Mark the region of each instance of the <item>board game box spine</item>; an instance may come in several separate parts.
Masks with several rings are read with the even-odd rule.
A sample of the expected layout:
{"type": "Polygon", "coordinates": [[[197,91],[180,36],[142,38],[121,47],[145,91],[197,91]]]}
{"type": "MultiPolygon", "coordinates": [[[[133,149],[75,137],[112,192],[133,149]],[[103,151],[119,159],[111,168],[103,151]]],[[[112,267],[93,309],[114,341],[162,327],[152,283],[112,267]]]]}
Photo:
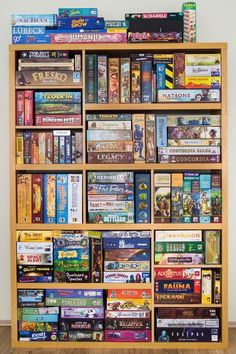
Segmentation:
{"type": "Polygon", "coordinates": [[[185,53],[174,53],[174,88],[177,89],[184,89],[185,87],[185,53]]]}
{"type": "Polygon", "coordinates": [[[46,158],[46,136],[45,132],[39,132],[38,135],[39,151],[39,164],[45,164],[46,158]]]}
{"type": "Polygon", "coordinates": [[[20,51],[20,58],[25,59],[40,59],[44,60],[52,58],[56,59],[67,58],[69,57],[69,53],[68,51],[54,50],[27,50],[25,51],[20,51]]]}
{"type": "Polygon", "coordinates": [[[70,126],[80,126],[81,124],[81,116],[80,114],[76,115],[72,114],[60,115],[54,114],[50,115],[44,114],[46,115],[40,115],[36,114],[35,117],[35,125],[38,126],[55,126],[53,125],[61,126],[65,126],[63,125],[70,126]]]}
{"type": "Polygon", "coordinates": [[[156,253],[176,253],[174,252],[183,253],[203,253],[204,251],[204,242],[159,242],[155,242],[154,251],[156,253]]]}
{"type": "Polygon", "coordinates": [[[157,342],[209,342],[218,342],[220,339],[220,332],[219,328],[193,328],[189,327],[189,328],[184,327],[172,328],[164,327],[160,329],[156,328],[156,338],[157,342]],[[163,332],[165,333],[163,336],[163,332]]]}
{"type": "Polygon", "coordinates": [[[57,174],[56,177],[56,190],[57,194],[56,199],[57,210],[56,215],[56,223],[59,224],[67,224],[68,222],[68,175],[66,174],[57,174]]]}
{"type": "Polygon", "coordinates": [[[188,77],[199,77],[197,76],[206,77],[220,77],[221,75],[221,67],[218,63],[218,65],[206,66],[208,65],[194,65],[186,66],[185,69],[185,76],[188,77]]]}
{"type": "Polygon", "coordinates": [[[131,125],[131,121],[123,121],[119,120],[121,121],[100,121],[96,122],[92,121],[88,121],[88,125],[87,126],[88,130],[126,130],[130,130],[132,129],[131,125]]]}
{"type": "Polygon", "coordinates": [[[65,247],[61,247],[63,248],[54,248],[54,261],[60,260],[61,261],[66,261],[71,260],[69,261],[76,260],[89,260],[89,250],[88,248],[82,249],[83,248],[73,249],[72,247],[72,249],[65,247]]]}
{"type": "Polygon", "coordinates": [[[31,159],[31,163],[34,164],[38,164],[39,162],[39,150],[38,133],[36,132],[31,132],[30,147],[31,159]]]}
{"type": "Polygon", "coordinates": [[[118,249],[123,248],[130,249],[149,249],[150,247],[150,238],[144,239],[146,238],[134,238],[126,240],[127,239],[121,238],[107,238],[103,239],[103,248],[106,249],[118,249]]]}
{"type": "Polygon", "coordinates": [[[23,133],[24,143],[24,163],[26,164],[30,164],[31,162],[31,133],[30,131],[26,131],[23,133]]]}
{"type": "Polygon", "coordinates": [[[33,86],[58,85],[62,86],[73,85],[77,85],[75,86],[81,85],[82,81],[82,76],[80,71],[61,71],[54,69],[56,70],[41,70],[23,71],[25,72],[20,71],[16,71],[16,85],[23,86],[29,86],[27,87],[33,86]]]}
{"type": "Polygon", "coordinates": [[[103,320],[99,319],[88,319],[78,320],[74,319],[76,320],[60,320],[59,322],[59,326],[60,330],[65,331],[69,331],[86,330],[84,331],[102,330],[104,329],[104,325],[103,320]]]}
{"type": "Polygon", "coordinates": [[[59,17],[75,17],[73,16],[80,17],[78,16],[87,17],[96,17],[98,16],[98,12],[97,8],[60,8],[59,7],[58,12],[59,17]]]}
{"type": "Polygon", "coordinates": [[[145,144],[145,115],[143,114],[133,114],[132,116],[133,134],[134,154],[134,162],[137,163],[145,163],[145,151],[146,153],[145,144]]]}
{"type": "Polygon", "coordinates": [[[76,163],[76,137],[75,133],[72,133],[71,140],[71,163],[74,164],[76,163]]]}
{"type": "Polygon", "coordinates": [[[141,86],[142,102],[145,103],[152,103],[152,62],[150,61],[142,61],[141,66],[141,72],[142,78],[141,76],[142,88],[141,86]]]}
{"type": "Polygon", "coordinates": [[[26,223],[30,224],[32,221],[32,175],[30,174],[18,174],[17,177],[17,219],[18,223],[26,223]]]}
{"type": "MultiPolygon", "coordinates": [[[[167,138],[167,122],[168,118],[165,116],[161,116],[157,115],[156,118],[156,145],[158,148],[162,147],[166,147],[168,143],[167,138]]],[[[159,150],[158,151],[159,153],[159,150]]]]}
{"type": "Polygon", "coordinates": [[[53,162],[54,164],[58,164],[59,162],[59,138],[61,137],[57,136],[54,136],[53,139],[53,162]]]}
{"type": "Polygon", "coordinates": [[[107,43],[126,43],[127,41],[127,37],[126,33],[113,33],[95,32],[92,32],[88,33],[66,33],[52,34],[50,35],[51,39],[51,44],[74,43],[74,44],[85,43],[96,43],[100,44],[107,43]]]}
{"type": "Polygon", "coordinates": [[[143,310],[144,307],[147,310],[151,310],[152,299],[128,299],[130,298],[125,299],[107,298],[106,309],[108,310],[112,310],[121,311],[127,308],[131,311],[134,310],[143,310]]]}
{"type": "Polygon", "coordinates": [[[86,121],[119,121],[121,120],[126,121],[131,121],[132,117],[132,115],[130,114],[86,114],[86,121]]]}
{"type": "Polygon", "coordinates": [[[200,294],[201,290],[201,281],[199,280],[186,279],[178,280],[171,280],[167,279],[169,280],[155,280],[154,289],[155,293],[166,294],[172,294],[172,293],[176,294],[180,293],[183,294],[187,293],[196,294],[200,294]]]}
{"type": "Polygon", "coordinates": [[[42,91],[37,91],[39,92],[35,92],[35,101],[33,101],[37,104],[54,103],[61,103],[76,104],[81,103],[81,92],[79,91],[68,92],[64,91],[57,92],[57,91],[46,92],[42,91]]]}
{"type": "Polygon", "coordinates": [[[117,28],[115,27],[122,28],[128,28],[128,21],[118,20],[105,20],[104,23],[104,27],[107,28],[117,28]]]}
{"type": "Polygon", "coordinates": [[[16,163],[19,164],[24,164],[24,137],[22,132],[18,132],[16,135],[16,163]]]}
{"type": "Polygon", "coordinates": [[[150,238],[150,231],[103,231],[101,234],[102,238],[114,238],[118,237],[123,238],[130,238],[134,237],[145,238],[150,238]]]}
{"type": "Polygon", "coordinates": [[[105,328],[108,330],[140,330],[138,329],[145,330],[149,330],[151,329],[151,325],[150,320],[145,318],[143,319],[120,319],[106,318],[105,321],[105,328]]]}
{"type": "Polygon", "coordinates": [[[82,202],[81,204],[82,196],[82,174],[69,174],[68,177],[68,223],[71,224],[75,223],[79,224],[82,223],[82,202]]]}
{"type": "Polygon", "coordinates": [[[103,298],[103,290],[89,289],[46,289],[46,294],[45,292],[46,299],[59,298],[71,299],[82,298],[103,298]]]}
{"type": "Polygon", "coordinates": [[[219,270],[214,270],[213,273],[213,300],[214,304],[220,304],[221,302],[221,275],[219,270]]]}
{"type": "Polygon", "coordinates": [[[113,311],[107,311],[106,309],[105,314],[105,319],[111,318],[114,319],[120,318],[125,319],[144,318],[150,319],[150,311],[113,311]]]}
{"type": "Polygon", "coordinates": [[[205,146],[203,147],[210,146],[220,146],[221,144],[221,139],[177,139],[179,140],[172,139],[168,139],[168,146],[171,147],[178,147],[176,146],[183,147],[190,147],[201,146],[199,147],[205,146]]]}
{"type": "Polygon", "coordinates": [[[97,64],[97,56],[94,54],[87,54],[85,57],[85,61],[86,69],[85,73],[86,77],[86,103],[96,103],[97,101],[96,89],[97,85],[97,74],[96,70],[97,64]]]}
{"type": "Polygon", "coordinates": [[[153,114],[146,114],[146,128],[145,132],[146,142],[146,162],[148,163],[152,163],[156,162],[156,128],[155,115],[153,114]]]}
{"type": "Polygon", "coordinates": [[[80,130],[80,132],[75,132],[75,144],[76,164],[82,164],[83,162],[83,134],[80,130]]]}
{"type": "Polygon", "coordinates": [[[31,322],[41,322],[39,323],[46,322],[54,322],[54,323],[58,321],[58,314],[54,314],[52,315],[48,314],[42,315],[30,315],[22,314],[22,315],[18,320],[31,322]]]}
{"type": "Polygon", "coordinates": [[[55,14],[36,14],[38,15],[32,14],[28,14],[30,15],[12,15],[11,18],[11,24],[14,26],[38,26],[42,25],[43,26],[53,27],[57,26],[58,20],[58,16],[55,14]]]}
{"type": "Polygon", "coordinates": [[[128,35],[128,42],[138,42],[136,43],[143,42],[158,42],[163,43],[168,42],[166,43],[178,42],[182,42],[182,32],[130,32],[129,30],[128,35]]]}
{"type": "Polygon", "coordinates": [[[151,291],[149,290],[140,290],[122,289],[108,289],[108,293],[107,294],[108,298],[127,299],[125,298],[134,299],[140,299],[151,298],[151,291]]]}
{"type": "Polygon", "coordinates": [[[201,269],[199,268],[166,268],[156,267],[154,270],[154,279],[157,280],[165,280],[169,279],[174,280],[188,279],[199,280],[201,279],[201,269]]]}
{"type": "Polygon", "coordinates": [[[108,58],[108,99],[109,103],[119,103],[120,97],[120,91],[119,87],[120,77],[120,59],[118,58],[108,58]]]}
{"type": "Polygon", "coordinates": [[[17,90],[19,91],[16,91],[16,125],[20,126],[24,126],[25,124],[25,92],[21,90],[17,90]]]}
{"type": "Polygon", "coordinates": [[[130,93],[131,89],[130,74],[131,70],[130,65],[131,65],[130,60],[130,58],[120,58],[120,102],[123,103],[130,103],[130,93]]]}
{"type": "Polygon", "coordinates": [[[95,17],[97,18],[91,17],[84,17],[73,16],[69,17],[59,17],[58,22],[58,26],[61,30],[68,29],[74,30],[75,29],[87,29],[91,30],[102,29],[104,28],[104,18],[100,17],[95,17]]]}
{"type": "Polygon", "coordinates": [[[204,89],[220,89],[221,85],[221,78],[219,77],[208,77],[202,76],[204,77],[197,76],[193,76],[195,77],[185,77],[185,88],[188,89],[199,89],[197,88],[204,89]]]}
{"type": "Polygon", "coordinates": [[[105,272],[104,271],[103,278],[104,283],[150,283],[150,272],[105,272]]]}
{"type": "Polygon", "coordinates": [[[150,263],[149,261],[133,262],[127,262],[121,261],[123,262],[113,261],[105,261],[104,264],[104,270],[107,271],[123,271],[123,272],[127,271],[131,271],[135,269],[137,271],[143,272],[147,272],[150,271],[150,263]]]}
{"type": "Polygon", "coordinates": [[[90,316],[89,318],[94,318],[103,319],[104,317],[104,308],[102,307],[91,307],[93,308],[85,307],[63,307],[65,306],[61,307],[61,318],[64,319],[84,319],[88,318],[88,315],[90,316]]]}
{"type": "Polygon", "coordinates": [[[94,212],[89,212],[88,215],[88,222],[91,223],[101,223],[99,222],[105,223],[109,223],[114,224],[121,223],[125,224],[134,223],[134,213],[132,212],[122,212],[124,213],[119,212],[115,213],[116,212],[98,212],[100,213],[94,212]]]}
{"type": "Polygon", "coordinates": [[[75,62],[75,71],[81,71],[82,69],[82,63],[81,54],[75,54],[74,58],[75,62]]]}
{"type": "Polygon", "coordinates": [[[154,206],[154,219],[155,223],[166,223],[170,222],[170,207],[171,199],[170,201],[171,195],[171,174],[167,173],[159,173],[155,174],[155,185],[154,206]]]}
{"type": "Polygon", "coordinates": [[[208,269],[202,269],[202,283],[201,296],[201,300],[202,304],[212,304],[212,270],[208,269]]]}
{"type": "Polygon", "coordinates": [[[221,256],[221,234],[219,230],[215,230],[217,231],[204,231],[205,249],[205,263],[208,264],[220,264],[221,256]]]}
{"type": "Polygon", "coordinates": [[[66,136],[65,139],[65,162],[66,164],[70,164],[71,162],[71,136],[66,136]]]}
{"type": "Polygon", "coordinates": [[[99,55],[97,58],[97,66],[98,64],[97,73],[98,77],[97,78],[98,87],[97,94],[97,102],[100,103],[107,103],[108,99],[108,60],[107,56],[103,55],[104,56],[99,55]]]}
{"type": "Polygon", "coordinates": [[[94,341],[99,342],[103,341],[104,333],[103,331],[86,331],[80,330],[82,331],[66,331],[68,332],[59,331],[59,339],[60,341],[79,342],[90,342],[94,341]]]}
{"type": "Polygon", "coordinates": [[[200,304],[201,302],[201,294],[189,293],[191,294],[185,293],[159,293],[155,292],[154,295],[154,303],[157,304],[170,304],[170,305],[174,303],[181,304],[185,305],[183,304],[200,304]]]}
{"type": "Polygon", "coordinates": [[[139,173],[135,174],[135,222],[138,223],[150,223],[151,221],[151,192],[150,194],[151,187],[151,183],[150,174],[146,173],[139,173]]]}
{"type": "Polygon", "coordinates": [[[20,342],[46,342],[57,341],[58,336],[58,332],[56,331],[47,332],[45,331],[33,331],[35,332],[29,331],[18,331],[18,338],[20,342]]]}
{"type": "Polygon", "coordinates": [[[131,61],[131,79],[132,77],[131,84],[131,103],[140,103],[141,101],[141,62],[139,61],[131,61]]]}
{"type": "Polygon", "coordinates": [[[181,155],[158,155],[158,162],[161,163],[217,163],[221,162],[221,156],[219,155],[181,155]]]}
{"type": "Polygon", "coordinates": [[[195,253],[166,253],[158,254],[156,253],[154,257],[155,261],[155,264],[164,265],[171,265],[171,264],[175,265],[179,264],[184,265],[192,264],[193,265],[203,264],[204,262],[204,256],[203,254],[195,253]]]}
{"type": "Polygon", "coordinates": [[[107,212],[105,211],[124,212],[133,211],[134,209],[134,202],[132,201],[117,201],[113,202],[104,200],[106,201],[91,201],[87,203],[88,211],[91,212],[97,212],[102,211],[107,212]]]}
{"type": "Polygon", "coordinates": [[[35,223],[42,223],[43,221],[43,175],[41,174],[32,174],[32,187],[33,185],[32,194],[33,194],[32,199],[32,222],[35,223]]]}
{"type": "Polygon", "coordinates": [[[151,340],[151,331],[149,330],[134,330],[136,331],[130,330],[120,330],[122,331],[116,330],[105,330],[105,341],[110,342],[150,342],[151,340]]]}
{"type": "Polygon", "coordinates": [[[44,223],[53,224],[55,224],[56,220],[56,175],[54,174],[45,174],[44,177],[44,223]]]}
{"type": "Polygon", "coordinates": [[[88,163],[95,164],[109,164],[111,163],[116,164],[114,163],[120,164],[133,163],[133,153],[131,152],[119,152],[121,153],[115,152],[89,152],[87,155],[87,157],[88,163]]]}
{"type": "Polygon", "coordinates": [[[150,252],[149,250],[131,249],[121,249],[119,250],[104,250],[104,260],[107,261],[114,261],[114,259],[118,261],[150,261],[150,252]]]}
{"type": "Polygon", "coordinates": [[[90,141],[91,142],[87,142],[87,152],[91,152],[89,153],[96,152],[132,152],[133,150],[133,142],[131,141],[118,141],[120,142],[114,141],[107,142],[107,141],[96,142],[90,141]]]}
{"type": "Polygon", "coordinates": [[[114,199],[117,200],[118,199],[122,200],[125,196],[129,196],[128,200],[133,200],[134,188],[132,184],[113,184],[107,183],[109,184],[88,184],[87,188],[87,192],[88,196],[95,197],[92,199],[96,200],[96,198],[101,200],[99,195],[106,195],[105,199],[106,201],[108,197],[109,199],[109,196],[116,196],[118,197],[114,199]]]}
{"type": "Polygon", "coordinates": [[[73,114],[81,114],[81,106],[80,104],[54,103],[40,103],[35,105],[35,110],[36,114],[68,114],[66,113],[73,114]]]}
{"type": "Polygon", "coordinates": [[[103,259],[102,240],[100,239],[92,238],[90,239],[91,257],[91,279],[92,283],[101,283],[102,281],[102,269],[103,259]]]}
{"type": "Polygon", "coordinates": [[[25,90],[24,93],[25,100],[24,103],[24,125],[29,126],[33,125],[33,102],[34,98],[33,96],[34,94],[32,90],[25,90]]]}
{"type": "Polygon", "coordinates": [[[37,255],[39,253],[43,254],[47,254],[52,255],[52,249],[53,247],[52,242],[39,242],[41,243],[33,242],[17,242],[17,253],[28,254],[35,254],[37,255]]]}
{"type": "Polygon", "coordinates": [[[172,328],[184,326],[183,327],[201,328],[219,328],[219,320],[218,318],[212,319],[214,318],[206,319],[192,319],[194,318],[188,319],[171,319],[163,318],[161,319],[157,318],[156,321],[157,328],[168,327],[172,328]]]}
{"type": "Polygon", "coordinates": [[[46,306],[69,306],[94,307],[99,307],[103,306],[103,300],[102,298],[98,299],[92,298],[84,298],[86,299],[80,298],[73,299],[71,298],[46,298],[46,303],[45,301],[46,306]]]}
{"type": "Polygon", "coordinates": [[[112,141],[122,141],[126,140],[128,141],[132,141],[132,131],[130,130],[124,130],[120,129],[118,130],[87,130],[87,141],[112,141]]]}
{"type": "Polygon", "coordinates": [[[132,172],[123,172],[119,171],[119,172],[114,171],[114,172],[109,171],[107,172],[100,171],[98,172],[88,172],[88,183],[103,183],[107,184],[112,183],[117,183],[121,184],[126,183],[133,183],[134,181],[134,173],[132,172]]]}
{"type": "Polygon", "coordinates": [[[171,90],[172,89],[167,89],[165,90],[158,90],[158,102],[220,102],[220,90],[218,89],[189,89],[181,90],[177,89],[171,90]]]}
{"type": "Polygon", "coordinates": [[[53,162],[53,136],[52,132],[46,132],[45,135],[45,150],[46,148],[45,155],[45,163],[48,164],[52,164],[53,162]]]}
{"type": "Polygon", "coordinates": [[[184,27],[183,40],[185,43],[192,42],[196,42],[197,36],[196,32],[197,28],[196,21],[196,3],[194,2],[186,2],[182,4],[183,18],[183,23],[184,27]]]}

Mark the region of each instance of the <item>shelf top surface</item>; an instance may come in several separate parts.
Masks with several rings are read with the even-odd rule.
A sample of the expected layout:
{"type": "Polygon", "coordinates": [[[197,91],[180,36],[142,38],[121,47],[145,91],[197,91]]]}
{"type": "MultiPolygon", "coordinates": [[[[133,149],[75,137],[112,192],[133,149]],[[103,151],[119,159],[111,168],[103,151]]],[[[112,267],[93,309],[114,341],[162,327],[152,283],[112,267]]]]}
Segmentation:
{"type": "Polygon", "coordinates": [[[103,51],[108,50],[146,50],[179,50],[177,49],[184,50],[219,50],[227,48],[227,42],[204,42],[202,43],[111,43],[103,44],[89,43],[73,44],[69,43],[53,44],[41,44],[37,45],[33,44],[18,45],[10,44],[9,49],[10,51],[33,50],[42,50],[61,49],[63,46],[63,50],[99,50],[103,51]]]}

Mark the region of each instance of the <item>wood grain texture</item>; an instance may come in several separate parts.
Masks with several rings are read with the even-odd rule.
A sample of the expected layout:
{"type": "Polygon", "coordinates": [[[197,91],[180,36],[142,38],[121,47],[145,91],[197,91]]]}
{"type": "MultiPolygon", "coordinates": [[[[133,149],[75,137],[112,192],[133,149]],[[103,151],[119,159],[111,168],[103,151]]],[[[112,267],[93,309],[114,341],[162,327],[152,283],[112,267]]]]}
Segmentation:
{"type": "Polygon", "coordinates": [[[28,349],[10,349],[10,327],[0,327],[0,353],[3,354],[52,354],[50,353],[59,354],[68,354],[66,353],[75,354],[123,354],[150,354],[154,353],[163,354],[224,354],[236,354],[236,328],[229,329],[229,347],[227,351],[219,350],[205,350],[197,349],[197,344],[193,344],[196,349],[186,350],[177,350],[173,349],[169,350],[145,350],[144,348],[140,350],[128,349],[130,350],[106,349],[97,349],[93,350],[79,349],[56,349],[52,350],[46,349],[34,349],[36,350],[28,349]]]}

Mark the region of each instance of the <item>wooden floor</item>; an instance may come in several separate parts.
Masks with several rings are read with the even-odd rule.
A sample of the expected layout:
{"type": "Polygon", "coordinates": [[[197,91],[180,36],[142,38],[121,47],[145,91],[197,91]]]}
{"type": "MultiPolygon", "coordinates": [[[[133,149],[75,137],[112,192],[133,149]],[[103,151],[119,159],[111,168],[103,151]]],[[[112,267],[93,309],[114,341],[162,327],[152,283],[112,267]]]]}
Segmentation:
{"type": "MultiPolygon", "coordinates": [[[[53,353],[58,354],[64,354],[68,353],[73,354],[120,354],[123,352],[123,354],[152,354],[152,352],[156,354],[217,354],[236,354],[236,328],[229,330],[229,339],[230,343],[229,345],[229,349],[225,351],[219,350],[214,351],[204,350],[172,350],[162,350],[158,351],[146,350],[148,351],[142,350],[122,350],[120,351],[116,349],[112,350],[81,350],[77,349],[65,350],[30,350],[14,349],[16,350],[10,348],[10,327],[0,327],[0,354],[49,354],[53,353]]],[[[197,343],[196,346],[197,349],[197,343]]]]}

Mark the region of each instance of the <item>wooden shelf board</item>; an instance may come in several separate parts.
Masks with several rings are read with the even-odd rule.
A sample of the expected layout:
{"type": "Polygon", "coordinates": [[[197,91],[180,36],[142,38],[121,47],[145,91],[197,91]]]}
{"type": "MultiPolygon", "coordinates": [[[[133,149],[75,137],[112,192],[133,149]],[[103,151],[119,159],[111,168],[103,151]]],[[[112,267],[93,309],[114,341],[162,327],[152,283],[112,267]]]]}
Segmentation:
{"type": "Polygon", "coordinates": [[[168,171],[193,170],[222,170],[222,163],[196,164],[191,163],[187,164],[169,164],[149,163],[137,164],[133,163],[133,164],[74,164],[28,164],[16,165],[16,170],[19,171],[39,171],[37,170],[44,171],[59,171],[63,170],[70,171],[82,171],[103,170],[107,171],[112,170],[147,170],[163,171],[164,170],[168,171]]]}
{"type": "Polygon", "coordinates": [[[222,228],[222,224],[199,224],[201,223],[195,224],[175,224],[171,223],[161,224],[90,224],[86,223],[82,224],[35,224],[16,224],[16,230],[183,230],[181,229],[188,230],[218,230],[222,228]]]}
{"type": "Polygon", "coordinates": [[[191,307],[198,308],[221,308],[222,306],[222,304],[153,304],[154,308],[173,308],[173,307],[177,308],[181,307],[180,308],[186,307],[193,308],[191,307]]]}
{"type": "Polygon", "coordinates": [[[117,111],[122,110],[127,111],[131,110],[133,111],[137,110],[141,111],[154,110],[182,110],[180,111],[187,110],[220,110],[222,106],[221,103],[171,103],[168,102],[164,103],[155,103],[149,104],[143,103],[137,104],[133,103],[129,104],[124,103],[124,104],[119,103],[115,104],[85,104],[85,111],[117,111]]]}
{"type": "Polygon", "coordinates": [[[171,50],[176,51],[187,50],[185,51],[194,50],[206,50],[204,51],[213,50],[218,51],[221,49],[227,48],[227,43],[223,42],[200,42],[198,43],[112,43],[108,43],[98,44],[94,43],[90,44],[89,43],[75,44],[59,43],[61,44],[44,44],[34,45],[30,44],[22,45],[15,45],[13,44],[9,45],[9,49],[14,52],[24,50],[38,50],[75,50],[73,51],[90,50],[102,51],[111,50],[117,51],[124,50],[135,51],[152,50],[156,51],[161,50],[171,50]]]}
{"type": "Polygon", "coordinates": [[[171,342],[167,343],[157,342],[40,342],[26,342],[12,341],[12,348],[25,348],[29,349],[38,348],[44,348],[51,349],[56,348],[67,349],[74,348],[81,349],[85,348],[106,349],[152,349],[169,349],[173,350],[173,348],[178,349],[196,349],[196,345],[198,349],[214,349],[218,350],[226,348],[227,344],[223,342],[208,342],[204,343],[198,342],[199,343],[183,342],[171,342]]]}
{"type": "Polygon", "coordinates": [[[60,90],[65,89],[63,90],[72,89],[76,90],[79,89],[83,89],[83,85],[64,85],[66,86],[60,85],[61,86],[55,85],[46,85],[42,86],[42,85],[40,86],[15,86],[15,89],[18,90],[44,90],[51,89],[60,90]]]}
{"type": "Polygon", "coordinates": [[[53,130],[57,129],[68,130],[73,130],[78,129],[82,130],[83,128],[83,126],[16,126],[16,130],[30,130],[28,129],[37,130],[53,130]]]}
{"type": "Polygon", "coordinates": [[[17,288],[20,289],[113,289],[111,288],[118,289],[151,289],[152,285],[151,283],[141,283],[143,284],[137,283],[17,283],[17,288]]]}

